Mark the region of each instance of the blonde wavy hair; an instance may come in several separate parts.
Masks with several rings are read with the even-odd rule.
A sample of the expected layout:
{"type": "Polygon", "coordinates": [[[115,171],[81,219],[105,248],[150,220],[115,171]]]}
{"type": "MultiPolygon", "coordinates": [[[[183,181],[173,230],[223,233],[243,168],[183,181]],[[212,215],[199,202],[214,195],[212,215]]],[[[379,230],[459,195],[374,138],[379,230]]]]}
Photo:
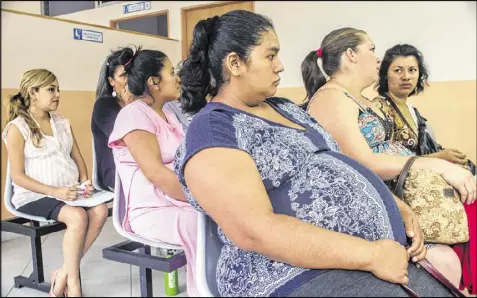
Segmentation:
{"type": "Polygon", "coordinates": [[[56,81],[57,77],[51,72],[45,69],[34,69],[25,72],[22,76],[19,93],[10,97],[7,103],[9,114],[7,121],[8,123],[20,116],[24,118],[32,133],[32,141],[35,146],[39,147],[42,136],[40,128],[32,117],[28,111],[31,103],[31,95],[33,91],[37,91],[41,88],[46,87],[56,81]]]}

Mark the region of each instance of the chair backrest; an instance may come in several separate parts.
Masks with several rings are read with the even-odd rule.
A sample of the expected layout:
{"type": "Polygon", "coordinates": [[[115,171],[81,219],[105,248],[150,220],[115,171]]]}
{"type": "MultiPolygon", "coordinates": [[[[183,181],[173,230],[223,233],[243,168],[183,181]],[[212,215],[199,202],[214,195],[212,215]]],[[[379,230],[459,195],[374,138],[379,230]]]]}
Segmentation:
{"type": "Polygon", "coordinates": [[[15,209],[12,203],[13,193],[13,186],[10,174],[10,167],[8,162],[7,164],[6,179],[5,183],[4,196],[4,204],[8,211],[12,213],[14,213],[11,211],[15,210],[15,209]]]}
{"type": "Polygon", "coordinates": [[[118,172],[116,170],[115,177],[115,185],[113,205],[113,225],[118,233],[124,236],[123,233],[125,233],[124,228],[123,230],[122,224],[126,212],[125,199],[123,195],[122,187],[120,177],[118,172]]]}
{"type": "Polygon", "coordinates": [[[185,130],[186,130],[190,122],[190,121],[187,117],[182,111],[178,103],[174,102],[167,102],[164,106],[164,108],[170,112],[174,113],[174,114],[182,125],[185,132],[185,130]]]}
{"type": "Polygon", "coordinates": [[[13,204],[12,201],[13,196],[14,192],[12,181],[10,173],[10,169],[9,162],[7,162],[7,166],[5,186],[4,195],[4,204],[7,210],[14,215],[18,217],[20,217],[28,219],[35,221],[51,223],[53,223],[56,221],[52,220],[47,220],[46,218],[42,217],[29,215],[21,212],[16,209],[13,204]]]}
{"type": "Polygon", "coordinates": [[[198,221],[197,255],[196,268],[196,280],[198,291],[202,297],[220,297],[217,286],[216,279],[216,272],[217,264],[223,244],[220,240],[217,234],[217,224],[209,217],[199,212],[198,221]]]}
{"type": "Polygon", "coordinates": [[[113,204],[113,212],[112,217],[113,225],[116,231],[122,236],[133,241],[145,244],[153,247],[157,247],[167,249],[183,250],[182,246],[173,245],[159,241],[151,240],[142,237],[124,230],[122,223],[123,223],[126,213],[126,201],[122,187],[121,180],[118,171],[116,171],[115,176],[115,184],[113,204]]]}
{"type": "Polygon", "coordinates": [[[94,188],[98,190],[107,191],[111,191],[103,188],[99,182],[98,177],[97,157],[96,154],[95,150],[95,146],[94,137],[92,139],[92,159],[93,163],[92,176],[92,183],[94,188]]]}

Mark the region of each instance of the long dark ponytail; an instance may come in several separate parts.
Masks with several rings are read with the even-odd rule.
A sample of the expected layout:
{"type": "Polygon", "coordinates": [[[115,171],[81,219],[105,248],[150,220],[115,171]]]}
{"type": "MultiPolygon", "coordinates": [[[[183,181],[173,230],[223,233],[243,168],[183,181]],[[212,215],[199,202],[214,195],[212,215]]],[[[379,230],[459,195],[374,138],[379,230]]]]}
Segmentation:
{"type": "Polygon", "coordinates": [[[325,84],[327,80],[325,75],[319,67],[317,61],[320,57],[318,55],[317,50],[313,50],[306,56],[301,65],[302,78],[304,83],[308,99],[311,99],[316,92],[317,92],[319,88],[325,84]]]}
{"type": "Polygon", "coordinates": [[[241,10],[234,10],[223,15],[214,17],[199,21],[195,27],[193,33],[193,40],[189,51],[189,55],[180,69],[179,73],[182,88],[181,103],[183,111],[191,114],[195,114],[207,104],[207,97],[214,97],[218,92],[221,87],[227,80],[223,71],[223,60],[229,53],[234,52],[245,62],[249,56],[252,48],[260,43],[262,33],[274,28],[271,21],[261,15],[252,12],[241,10]]]}

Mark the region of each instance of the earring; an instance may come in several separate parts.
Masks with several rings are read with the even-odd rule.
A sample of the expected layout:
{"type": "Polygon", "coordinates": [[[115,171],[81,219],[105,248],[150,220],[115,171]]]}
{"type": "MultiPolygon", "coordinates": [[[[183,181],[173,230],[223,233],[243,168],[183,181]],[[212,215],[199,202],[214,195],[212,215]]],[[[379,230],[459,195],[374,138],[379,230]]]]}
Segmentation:
{"type": "Polygon", "coordinates": [[[113,97],[116,97],[117,95],[116,91],[113,91],[112,94],[113,97]]]}

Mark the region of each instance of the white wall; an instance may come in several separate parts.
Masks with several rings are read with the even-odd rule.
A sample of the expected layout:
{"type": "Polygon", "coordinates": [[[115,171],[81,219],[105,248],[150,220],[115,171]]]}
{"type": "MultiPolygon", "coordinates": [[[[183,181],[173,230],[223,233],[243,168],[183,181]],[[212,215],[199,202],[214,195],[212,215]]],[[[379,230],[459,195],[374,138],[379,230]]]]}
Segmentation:
{"type": "Polygon", "coordinates": [[[1,82],[2,88],[18,88],[22,73],[27,70],[35,68],[47,68],[58,76],[61,90],[90,91],[95,91],[101,66],[105,58],[113,49],[130,44],[141,45],[145,48],[162,50],[175,65],[181,60],[180,43],[176,41],[113,30],[75,24],[49,18],[35,17],[2,11],[1,13],[2,23],[9,26],[2,26],[1,39],[2,43],[1,60],[1,82]],[[103,32],[103,43],[73,40],[73,28],[79,28],[103,32]]]}
{"type": "Polygon", "coordinates": [[[476,6],[472,1],[441,2],[432,1],[426,2],[303,2],[288,1],[277,3],[256,1],[255,6],[256,12],[264,14],[273,20],[281,45],[280,57],[285,66],[281,87],[302,86],[300,66],[303,59],[312,49],[318,49],[324,36],[333,30],[341,27],[350,26],[367,31],[377,48],[377,53],[382,57],[387,49],[398,43],[410,43],[422,51],[430,69],[430,81],[439,81],[476,80],[476,6]]]}
{"type": "MultiPolygon", "coordinates": [[[[434,1],[396,2],[333,2],[329,1],[323,2],[288,1],[283,2],[267,1],[255,1],[255,12],[271,17],[280,39],[281,47],[280,57],[284,63],[285,71],[282,75],[281,87],[302,87],[300,64],[308,52],[319,47],[324,36],[332,30],[346,26],[350,26],[367,31],[377,47],[377,53],[382,57],[386,49],[398,43],[411,43],[422,51],[429,67],[431,81],[476,80],[476,6],[474,1],[438,2],[434,1]]],[[[169,22],[170,38],[181,40],[181,8],[214,1],[152,1],[151,11],[134,13],[138,15],[149,12],[169,9],[169,22]]],[[[131,2],[125,2],[96,9],[61,16],[59,17],[108,26],[109,20],[124,17],[122,10],[123,5],[131,2]]]]}
{"type": "Polygon", "coordinates": [[[39,1],[1,1],[1,8],[14,10],[31,13],[37,14],[41,14],[41,2],[39,1]]]}

